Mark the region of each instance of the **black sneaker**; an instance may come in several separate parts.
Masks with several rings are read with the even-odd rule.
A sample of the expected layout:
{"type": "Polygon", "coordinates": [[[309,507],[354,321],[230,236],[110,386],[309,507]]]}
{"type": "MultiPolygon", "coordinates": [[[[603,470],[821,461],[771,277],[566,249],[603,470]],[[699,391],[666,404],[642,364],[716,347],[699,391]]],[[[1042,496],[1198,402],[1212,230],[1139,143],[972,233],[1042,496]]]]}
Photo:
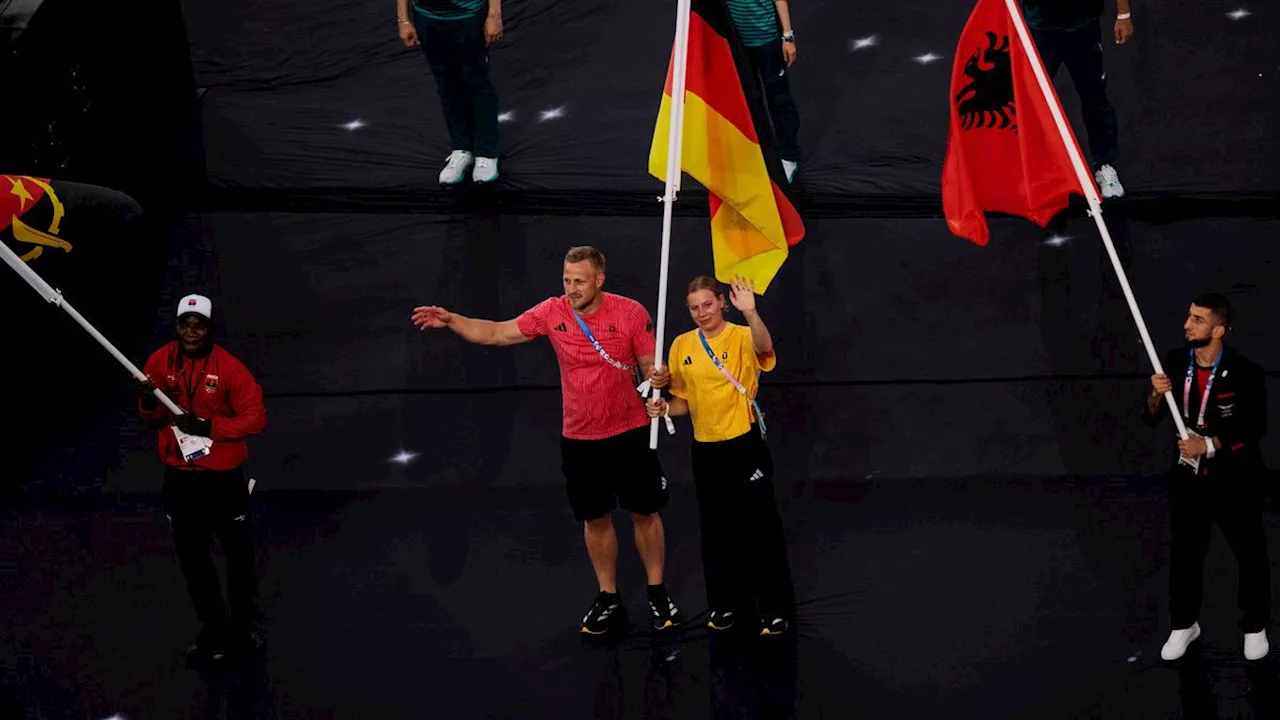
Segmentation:
{"type": "Polygon", "coordinates": [[[581,633],[592,635],[602,635],[620,626],[625,620],[625,608],[621,603],[618,594],[601,592],[597,597],[593,604],[582,620],[581,633]]]}
{"type": "Polygon", "coordinates": [[[681,626],[683,619],[678,608],[672,600],[663,585],[648,587],[648,597],[653,626],[657,631],[681,626]]]}
{"type": "Polygon", "coordinates": [[[185,655],[188,661],[195,662],[208,660],[219,661],[225,656],[225,649],[222,632],[214,626],[206,625],[194,641],[186,650],[185,655]]]}
{"type": "Polygon", "coordinates": [[[712,610],[707,625],[711,629],[721,631],[728,630],[734,626],[735,622],[735,612],[731,610],[721,611],[712,610]]]}
{"type": "Polygon", "coordinates": [[[789,629],[789,623],[785,618],[779,617],[775,617],[763,623],[761,630],[760,635],[780,635],[786,633],[789,629]]]}

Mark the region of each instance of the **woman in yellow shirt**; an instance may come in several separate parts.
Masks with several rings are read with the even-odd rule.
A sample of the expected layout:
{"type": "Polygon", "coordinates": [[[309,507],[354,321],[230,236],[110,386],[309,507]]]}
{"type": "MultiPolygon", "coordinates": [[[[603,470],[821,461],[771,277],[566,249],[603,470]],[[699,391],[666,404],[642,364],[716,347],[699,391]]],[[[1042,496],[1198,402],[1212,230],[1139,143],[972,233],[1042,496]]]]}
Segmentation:
{"type": "Polygon", "coordinates": [[[692,467],[699,507],[703,562],[711,629],[727,630],[743,615],[757,614],[762,636],[787,632],[794,610],[794,598],[782,524],[776,506],[772,482],[773,464],[765,439],[766,424],[756,401],[760,371],[771,371],[776,364],[770,333],[756,311],[754,285],[736,276],[730,299],[747,321],[745,326],[725,321],[725,295],[716,279],[703,276],[694,279],[687,288],[687,306],[697,329],[678,336],[672,344],[668,363],[671,400],[651,399],[647,406],[650,417],[690,415],[693,424],[692,467]]]}

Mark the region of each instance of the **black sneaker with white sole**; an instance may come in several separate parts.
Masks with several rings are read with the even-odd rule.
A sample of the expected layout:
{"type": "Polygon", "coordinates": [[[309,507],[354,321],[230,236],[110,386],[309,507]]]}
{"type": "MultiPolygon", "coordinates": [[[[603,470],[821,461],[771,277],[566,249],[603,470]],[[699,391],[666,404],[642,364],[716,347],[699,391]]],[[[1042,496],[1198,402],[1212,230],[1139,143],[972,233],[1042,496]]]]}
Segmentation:
{"type": "Polygon", "coordinates": [[[735,623],[735,612],[731,610],[720,611],[714,609],[710,614],[707,625],[711,629],[719,631],[726,631],[733,627],[735,623]]]}
{"type": "Polygon", "coordinates": [[[656,630],[664,630],[680,626],[683,622],[683,618],[678,608],[672,600],[666,590],[664,585],[650,585],[648,589],[648,598],[653,626],[656,630]]]}
{"type": "Polygon", "coordinates": [[[582,620],[581,633],[591,635],[602,635],[620,627],[626,620],[625,607],[621,604],[619,594],[601,592],[596,599],[582,620]]]}
{"type": "Polygon", "coordinates": [[[760,635],[780,635],[786,633],[789,629],[789,623],[784,617],[774,617],[763,622],[761,628],[760,635]]]}

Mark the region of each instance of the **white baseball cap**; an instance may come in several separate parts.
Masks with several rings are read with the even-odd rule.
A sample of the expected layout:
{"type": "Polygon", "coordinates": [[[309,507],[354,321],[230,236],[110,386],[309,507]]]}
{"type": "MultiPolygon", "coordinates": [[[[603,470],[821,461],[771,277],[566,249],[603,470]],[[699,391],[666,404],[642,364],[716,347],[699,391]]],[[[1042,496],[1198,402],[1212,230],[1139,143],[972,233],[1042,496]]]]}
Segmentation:
{"type": "Polygon", "coordinates": [[[193,313],[200,315],[210,320],[212,319],[212,304],[210,299],[201,295],[193,294],[185,297],[180,300],[177,308],[176,317],[180,318],[186,314],[193,313]]]}

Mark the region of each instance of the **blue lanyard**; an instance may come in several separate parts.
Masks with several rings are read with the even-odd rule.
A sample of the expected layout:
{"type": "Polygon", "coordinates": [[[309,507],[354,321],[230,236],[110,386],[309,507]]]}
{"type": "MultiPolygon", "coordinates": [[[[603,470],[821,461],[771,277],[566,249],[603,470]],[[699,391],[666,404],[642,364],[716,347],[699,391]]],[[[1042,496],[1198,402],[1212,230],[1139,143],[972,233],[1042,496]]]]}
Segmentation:
{"type": "MultiPolygon", "coordinates": [[[[1220,352],[1215,360],[1205,385],[1198,414],[1197,429],[1203,429],[1205,425],[1205,417],[1210,398],[1210,392],[1224,353],[1220,352]]],[[[1190,393],[1196,370],[1194,349],[1189,351],[1190,355],[1184,386],[1183,403],[1183,412],[1184,418],[1189,419],[1189,405],[1190,393]]]]}
{"type": "Polygon", "coordinates": [[[579,326],[598,354],[607,362],[616,368],[625,372],[632,372],[632,367],[618,361],[611,357],[598,341],[583,319],[571,306],[570,309],[574,316],[579,326]]]}
{"type": "Polygon", "coordinates": [[[700,328],[697,334],[707,354],[716,367],[741,395],[747,398],[754,410],[762,439],[767,437],[767,432],[763,414],[755,398],[751,397],[744,386],[726,369],[710,346],[700,328]]]}

